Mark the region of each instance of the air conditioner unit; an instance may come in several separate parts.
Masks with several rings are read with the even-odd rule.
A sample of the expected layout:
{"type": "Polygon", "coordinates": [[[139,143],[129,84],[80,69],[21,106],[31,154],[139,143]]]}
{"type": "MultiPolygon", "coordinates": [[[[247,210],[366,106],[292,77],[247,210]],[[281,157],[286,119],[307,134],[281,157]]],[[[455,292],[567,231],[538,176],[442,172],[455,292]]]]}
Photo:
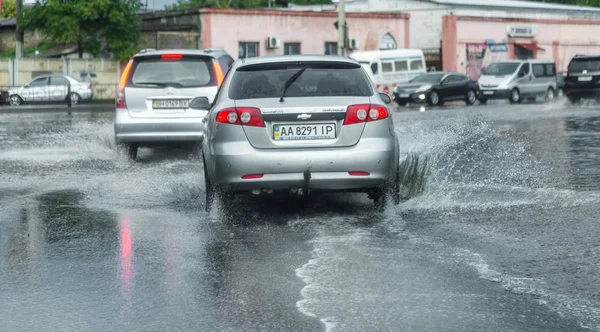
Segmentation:
{"type": "Polygon", "coordinates": [[[348,48],[353,50],[361,48],[360,47],[360,43],[358,39],[354,38],[350,38],[348,42],[348,48]]]}
{"type": "Polygon", "coordinates": [[[279,38],[275,37],[267,37],[266,43],[268,49],[276,49],[281,47],[281,41],[279,38]]]}

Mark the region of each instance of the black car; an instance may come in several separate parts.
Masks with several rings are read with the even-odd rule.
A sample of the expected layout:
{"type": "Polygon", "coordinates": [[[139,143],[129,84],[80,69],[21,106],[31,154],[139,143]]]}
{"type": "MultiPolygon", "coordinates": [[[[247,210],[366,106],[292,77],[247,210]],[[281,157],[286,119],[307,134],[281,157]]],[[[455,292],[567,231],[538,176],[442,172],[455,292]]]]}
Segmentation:
{"type": "Polygon", "coordinates": [[[479,88],[476,81],[471,80],[470,78],[463,74],[452,72],[430,72],[417,77],[406,83],[398,85],[394,92],[394,99],[399,105],[403,106],[409,103],[422,103],[426,102],[432,106],[441,105],[447,101],[451,101],[464,100],[467,104],[472,105],[478,100],[479,88]]]}
{"type": "Polygon", "coordinates": [[[591,98],[596,99],[600,98],[600,55],[588,56],[577,55],[571,59],[567,69],[567,74],[565,78],[565,93],[571,103],[575,103],[584,98],[591,98]]]}

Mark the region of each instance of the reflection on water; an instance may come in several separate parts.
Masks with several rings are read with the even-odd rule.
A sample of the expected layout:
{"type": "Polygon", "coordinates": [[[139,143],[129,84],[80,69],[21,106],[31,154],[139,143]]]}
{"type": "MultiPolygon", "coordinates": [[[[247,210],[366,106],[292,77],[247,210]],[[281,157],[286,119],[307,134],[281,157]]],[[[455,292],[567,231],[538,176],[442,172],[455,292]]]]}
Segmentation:
{"type": "Polygon", "coordinates": [[[119,229],[120,231],[119,244],[120,242],[119,269],[119,279],[122,287],[121,291],[126,303],[126,308],[120,313],[122,314],[131,308],[132,301],[130,292],[131,292],[133,277],[133,242],[131,232],[129,219],[126,214],[121,217],[119,229]]]}
{"type": "Polygon", "coordinates": [[[584,119],[571,117],[566,119],[566,135],[569,143],[568,156],[566,162],[570,167],[570,181],[575,190],[596,190],[600,189],[600,172],[597,171],[600,166],[600,117],[593,117],[584,119]]]}

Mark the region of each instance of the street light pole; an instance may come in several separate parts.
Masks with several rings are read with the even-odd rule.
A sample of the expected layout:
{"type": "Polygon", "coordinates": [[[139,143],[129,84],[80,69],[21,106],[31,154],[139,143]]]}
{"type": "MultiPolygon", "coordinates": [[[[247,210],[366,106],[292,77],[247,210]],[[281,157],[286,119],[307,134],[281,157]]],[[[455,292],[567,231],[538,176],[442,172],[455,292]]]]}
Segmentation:
{"type": "Polygon", "coordinates": [[[24,32],[23,33],[22,23],[23,25],[22,18],[22,0],[17,0],[16,3],[16,59],[18,59],[22,58],[23,54],[24,32]]]}
{"type": "Polygon", "coordinates": [[[343,56],[344,54],[345,42],[346,44],[345,37],[345,27],[346,29],[345,20],[345,1],[343,0],[339,0],[338,5],[338,51],[338,55],[343,56]]]}

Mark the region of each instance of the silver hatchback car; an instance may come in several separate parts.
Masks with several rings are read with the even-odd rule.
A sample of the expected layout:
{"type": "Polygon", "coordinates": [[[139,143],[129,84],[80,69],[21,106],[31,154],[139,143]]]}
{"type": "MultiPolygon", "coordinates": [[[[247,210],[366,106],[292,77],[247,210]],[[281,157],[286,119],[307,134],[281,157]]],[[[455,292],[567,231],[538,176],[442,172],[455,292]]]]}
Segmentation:
{"type": "Polygon", "coordinates": [[[195,97],[204,96],[212,101],[227,71],[234,61],[227,53],[221,50],[145,50],[133,56],[124,69],[117,91],[114,130],[116,143],[123,145],[128,149],[130,157],[136,159],[139,146],[162,144],[172,142],[201,141],[204,134],[204,124],[201,120],[207,115],[207,110],[198,110],[190,108],[189,101],[195,97]]]}
{"type": "Polygon", "coordinates": [[[379,93],[359,63],[348,57],[295,55],[289,56],[261,57],[237,60],[230,69],[213,103],[206,98],[196,98],[191,102],[199,109],[210,109],[206,122],[206,136],[202,144],[206,192],[206,210],[210,211],[215,202],[225,203],[239,193],[259,195],[280,194],[307,195],[312,192],[323,191],[366,192],[378,208],[383,208],[390,194],[395,205],[399,203],[399,146],[390,112],[386,105],[392,102],[388,95],[379,93]]]}

